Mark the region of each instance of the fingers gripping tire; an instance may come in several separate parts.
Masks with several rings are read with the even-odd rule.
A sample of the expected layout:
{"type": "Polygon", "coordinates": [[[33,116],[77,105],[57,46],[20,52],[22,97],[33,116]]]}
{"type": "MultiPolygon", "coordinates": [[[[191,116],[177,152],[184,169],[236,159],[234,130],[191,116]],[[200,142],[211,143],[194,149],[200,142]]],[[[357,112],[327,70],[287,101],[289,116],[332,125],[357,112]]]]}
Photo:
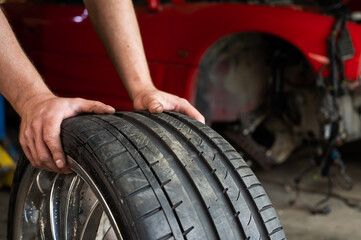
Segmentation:
{"type": "Polygon", "coordinates": [[[172,239],[273,239],[285,239],[285,235],[274,209],[262,186],[241,157],[222,137],[208,127],[183,115],[169,112],[153,115],[146,112],[120,112],[113,115],[84,115],[68,119],[63,122],[61,135],[65,153],[72,168],[76,173],[69,175],[61,175],[34,169],[24,157],[18,166],[11,196],[8,233],[9,239],[172,239]]]}

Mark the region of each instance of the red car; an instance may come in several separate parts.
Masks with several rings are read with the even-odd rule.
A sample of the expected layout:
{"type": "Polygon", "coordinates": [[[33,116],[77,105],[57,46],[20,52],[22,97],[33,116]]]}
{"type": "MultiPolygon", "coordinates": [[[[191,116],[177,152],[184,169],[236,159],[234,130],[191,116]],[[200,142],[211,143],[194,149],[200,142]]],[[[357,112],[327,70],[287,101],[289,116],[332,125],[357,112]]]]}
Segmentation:
{"type": "MultiPolygon", "coordinates": [[[[186,98],[200,110],[214,127],[221,126],[221,130],[228,139],[264,166],[285,161],[304,141],[313,143],[318,153],[326,159],[330,155],[327,149],[334,144],[358,139],[361,135],[361,99],[359,84],[361,72],[361,27],[358,23],[350,21],[350,16],[357,18],[357,12],[350,13],[347,9],[347,2],[354,9],[358,8],[356,1],[293,1],[289,0],[247,1],[147,0],[135,0],[134,2],[153,81],[158,88],[186,98]]],[[[3,6],[20,41],[52,90],[63,96],[76,96],[99,100],[123,110],[132,110],[132,104],[90,23],[87,11],[79,0],[29,0],[25,1],[7,1],[3,6]]]]}

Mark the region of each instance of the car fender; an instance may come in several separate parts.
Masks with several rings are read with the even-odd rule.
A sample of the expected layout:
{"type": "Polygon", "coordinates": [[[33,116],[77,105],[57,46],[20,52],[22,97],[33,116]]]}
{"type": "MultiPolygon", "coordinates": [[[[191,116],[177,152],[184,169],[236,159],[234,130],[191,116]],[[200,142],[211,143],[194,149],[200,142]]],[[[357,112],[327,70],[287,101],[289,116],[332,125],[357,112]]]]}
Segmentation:
{"type": "MultiPolygon", "coordinates": [[[[260,5],[240,4],[200,4],[179,4],[170,9],[173,23],[172,42],[170,58],[169,62],[173,64],[186,66],[190,69],[188,74],[194,74],[187,77],[187,87],[182,95],[192,99],[192,93],[194,93],[194,89],[189,89],[196,86],[195,82],[197,71],[193,69],[198,67],[204,54],[219,40],[228,35],[237,33],[254,32],[264,33],[278,37],[288,42],[301,51],[316,73],[324,66],[328,64],[329,60],[327,54],[327,39],[336,20],[332,17],[311,12],[304,11],[299,8],[293,7],[277,7],[260,5]]],[[[346,76],[349,79],[354,80],[358,79],[361,71],[360,64],[360,58],[361,46],[354,43],[355,53],[352,59],[347,60],[345,64],[346,76]]],[[[347,23],[353,42],[356,43],[361,39],[361,26],[353,23],[347,23]]]]}

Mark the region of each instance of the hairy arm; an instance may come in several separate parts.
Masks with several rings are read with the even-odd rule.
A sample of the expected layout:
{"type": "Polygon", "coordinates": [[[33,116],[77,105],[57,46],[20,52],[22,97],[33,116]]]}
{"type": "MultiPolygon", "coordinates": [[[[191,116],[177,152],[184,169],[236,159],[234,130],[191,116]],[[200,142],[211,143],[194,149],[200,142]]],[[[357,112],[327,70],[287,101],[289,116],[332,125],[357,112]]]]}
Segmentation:
{"type": "Polygon", "coordinates": [[[0,45],[0,92],[11,104],[21,118],[20,134],[19,139],[24,152],[31,163],[35,167],[51,171],[65,173],[70,171],[66,164],[65,156],[62,150],[60,138],[60,126],[63,119],[70,117],[82,112],[107,113],[114,113],[115,110],[111,107],[95,101],[90,101],[78,98],[60,98],[54,95],[48,88],[43,81],[41,77],[21,48],[7,21],[2,11],[0,9],[0,38],[2,42],[0,45]]]}
{"type": "Polygon", "coordinates": [[[0,46],[0,90],[6,99],[11,103],[14,108],[20,115],[24,111],[24,107],[28,101],[34,98],[42,99],[51,96],[52,94],[43,81],[41,77],[31,63],[22,50],[11,29],[2,11],[0,13],[0,39],[2,39],[2,43],[0,46]]]}
{"type": "Polygon", "coordinates": [[[140,110],[148,109],[151,113],[159,113],[165,110],[172,110],[184,113],[200,121],[204,122],[204,117],[186,100],[177,96],[160,91],[156,89],[152,82],[145,56],[138,25],[133,6],[131,0],[107,0],[106,2],[98,0],[83,0],[88,12],[93,25],[97,33],[106,49],[119,76],[133,101],[135,109],[140,110]]]}

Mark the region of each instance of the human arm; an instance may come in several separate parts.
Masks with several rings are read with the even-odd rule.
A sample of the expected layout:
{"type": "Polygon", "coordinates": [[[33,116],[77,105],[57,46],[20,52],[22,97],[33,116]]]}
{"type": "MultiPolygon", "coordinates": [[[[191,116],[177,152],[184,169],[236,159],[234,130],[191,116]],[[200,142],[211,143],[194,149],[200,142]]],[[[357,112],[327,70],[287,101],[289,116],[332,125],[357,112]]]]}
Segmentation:
{"type": "Polygon", "coordinates": [[[177,96],[160,91],[153,85],[145,56],[139,29],[134,10],[131,0],[109,0],[105,2],[97,0],[83,0],[88,12],[94,28],[106,49],[119,76],[133,101],[135,110],[148,110],[153,113],[159,113],[165,110],[170,110],[180,112],[188,115],[200,121],[204,122],[204,117],[186,100],[177,96]]]}
{"type": "Polygon", "coordinates": [[[60,98],[54,95],[45,84],[39,74],[21,48],[10,27],[1,9],[0,10],[0,38],[3,42],[0,46],[0,92],[11,104],[15,110],[21,117],[21,122],[19,138],[24,152],[31,163],[35,167],[47,170],[65,173],[71,171],[66,165],[64,153],[63,153],[60,140],[60,126],[63,119],[70,117],[82,112],[107,113],[113,113],[115,110],[111,107],[95,101],[90,101],[78,98],[60,98]]]}

